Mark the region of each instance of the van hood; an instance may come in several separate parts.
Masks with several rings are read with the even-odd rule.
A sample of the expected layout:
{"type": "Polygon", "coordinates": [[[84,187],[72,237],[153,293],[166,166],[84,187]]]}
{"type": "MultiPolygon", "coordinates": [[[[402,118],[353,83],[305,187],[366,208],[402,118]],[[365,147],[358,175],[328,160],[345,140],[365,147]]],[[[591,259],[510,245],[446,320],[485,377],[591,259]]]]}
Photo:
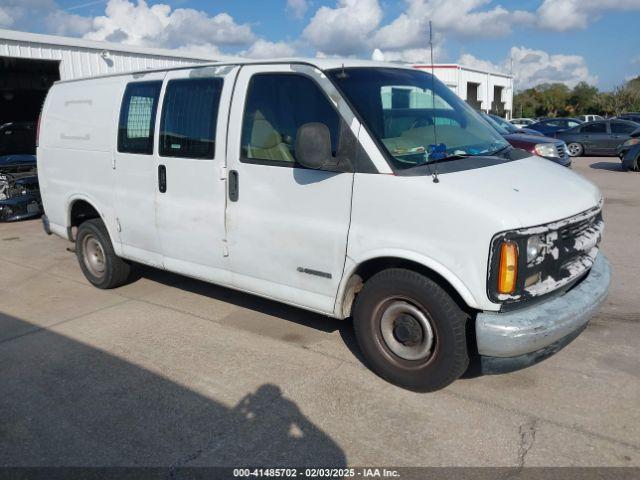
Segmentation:
{"type": "Polygon", "coordinates": [[[448,190],[445,194],[453,202],[463,203],[469,210],[481,215],[494,217],[504,229],[532,227],[567,218],[599,205],[603,196],[595,185],[580,175],[567,168],[536,156],[532,156],[517,160],[504,162],[489,166],[440,175],[440,182],[435,186],[448,190]]]}

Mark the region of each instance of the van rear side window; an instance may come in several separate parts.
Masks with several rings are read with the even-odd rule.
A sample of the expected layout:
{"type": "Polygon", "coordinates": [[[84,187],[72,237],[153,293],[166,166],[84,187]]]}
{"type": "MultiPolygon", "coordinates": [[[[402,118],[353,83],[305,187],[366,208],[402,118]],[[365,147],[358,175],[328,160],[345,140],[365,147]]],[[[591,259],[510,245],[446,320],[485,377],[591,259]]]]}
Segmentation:
{"type": "Polygon", "coordinates": [[[214,159],[215,141],[215,133],[220,99],[223,83],[222,78],[209,78],[205,79],[188,79],[172,80],[168,82],[164,98],[160,134],[160,143],[159,152],[161,156],[210,159],[214,159]]]}
{"type": "Polygon", "coordinates": [[[123,153],[152,154],[154,137],[155,119],[159,95],[162,85],[162,81],[142,82],[127,84],[120,112],[118,136],[118,151],[123,153]]]}

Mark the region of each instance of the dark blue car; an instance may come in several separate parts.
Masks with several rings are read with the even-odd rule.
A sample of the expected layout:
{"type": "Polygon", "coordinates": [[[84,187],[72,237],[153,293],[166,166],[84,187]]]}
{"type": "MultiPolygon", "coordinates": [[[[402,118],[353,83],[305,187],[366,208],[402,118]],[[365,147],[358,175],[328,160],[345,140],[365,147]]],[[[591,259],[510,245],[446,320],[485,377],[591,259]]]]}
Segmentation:
{"type": "Polygon", "coordinates": [[[42,214],[42,204],[39,189],[37,173],[37,165],[35,153],[35,125],[30,122],[13,122],[0,125],[0,221],[12,221],[38,217],[42,214]]]}
{"type": "Polygon", "coordinates": [[[513,134],[524,134],[538,136],[544,136],[540,131],[532,130],[527,127],[518,128],[503,118],[497,115],[492,114],[488,114],[494,121],[513,134]]]}
{"type": "Polygon", "coordinates": [[[560,118],[547,118],[527,127],[530,129],[538,131],[547,136],[554,137],[556,132],[573,128],[583,123],[581,120],[575,118],[565,117],[560,118]]]}
{"type": "Polygon", "coordinates": [[[622,159],[622,166],[623,170],[629,170],[640,171],[640,143],[632,146],[626,153],[622,159]]]}

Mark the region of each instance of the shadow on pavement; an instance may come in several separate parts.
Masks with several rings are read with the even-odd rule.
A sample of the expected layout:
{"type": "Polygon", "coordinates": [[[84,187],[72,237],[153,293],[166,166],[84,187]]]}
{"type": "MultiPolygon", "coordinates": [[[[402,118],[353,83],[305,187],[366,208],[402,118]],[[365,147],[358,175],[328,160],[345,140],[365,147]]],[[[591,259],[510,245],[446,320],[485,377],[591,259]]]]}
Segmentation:
{"type": "MultiPolygon", "coordinates": [[[[342,467],[346,465],[345,454],[331,438],[307,419],[294,402],[284,397],[279,386],[265,383],[230,407],[176,383],[159,374],[100,350],[46,329],[42,329],[0,343],[0,466],[161,466],[177,468],[187,466],[268,466],[279,467],[304,465],[342,467]]],[[[38,328],[23,320],[0,313],[0,330],[24,323],[22,330],[38,328]]]]}
{"type": "Polygon", "coordinates": [[[136,265],[133,281],[141,277],[192,293],[216,300],[230,303],[237,306],[255,311],[327,333],[338,331],[343,341],[354,357],[364,364],[364,361],[356,340],[351,319],[339,320],[257,296],[227,288],[206,282],[165,271],[141,265],[136,265]]]}
{"type": "Polygon", "coordinates": [[[605,162],[601,161],[590,164],[590,168],[595,169],[601,170],[618,171],[623,171],[621,162],[619,160],[615,162],[605,162]]]}
{"type": "Polygon", "coordinates": [[[298,308],[250,294],[184,276],[142,265],[136,264],[131,282],[141,277],[172,287],[220,301],[224,302],[272,316],[279,317],[295,323],[329,333],[336,331],[340,328],[340,322],[328,317],[298,308]]]}
{"type": "MultiPolygon", "coordinates": [[[[249,309],[325,332],[333,332],[337,330],[344,344],[361,364],[368,368],[356,339],[352,319],[338,320],[298,308],[250,294],[234,290],[169,272],[141,265],[136,265],[133,281],[137,278],[143,277],[175,288],[179,288],[192,293],[205,296],[220,301],[228,302],[240,307],[249,309]]],[[[468,368],[461,378],[475,378],[482,376],[479,359],[475,347],[475,339],[472,328],[473,322],[469,321],[468,344],[472,346],[470,354],[470,363],[468,368]]]]}

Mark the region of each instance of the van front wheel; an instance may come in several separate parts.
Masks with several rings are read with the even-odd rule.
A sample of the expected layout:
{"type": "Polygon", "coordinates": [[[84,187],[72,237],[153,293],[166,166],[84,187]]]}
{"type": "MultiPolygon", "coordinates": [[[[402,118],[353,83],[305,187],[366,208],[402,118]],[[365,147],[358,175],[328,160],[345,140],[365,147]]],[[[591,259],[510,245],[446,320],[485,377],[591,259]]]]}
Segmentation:
{"type": "Polygon", "coordinates": [[[356,336],[366,362],[373,371],[383,378],[399,386],[412,390],[426,392],[441,389],[453,382],[466,370],[469,360],[466,338],[466,326],[467,316],[452,298],[436,282],[414,271],[393,268],[380,272],[367,281],[356,299],[353,316],[356,336]]]}
{"type": "Polygon", "coordinates": [[[130,271],[130,264],[116,255],[106,228],[100,219],[91,219],[84,222],[79,226],[76,239],[76,254],[81,268],[86,278],[95,286],[102,289],[114,288],[125,284],[129,277],[130,271]]]}

